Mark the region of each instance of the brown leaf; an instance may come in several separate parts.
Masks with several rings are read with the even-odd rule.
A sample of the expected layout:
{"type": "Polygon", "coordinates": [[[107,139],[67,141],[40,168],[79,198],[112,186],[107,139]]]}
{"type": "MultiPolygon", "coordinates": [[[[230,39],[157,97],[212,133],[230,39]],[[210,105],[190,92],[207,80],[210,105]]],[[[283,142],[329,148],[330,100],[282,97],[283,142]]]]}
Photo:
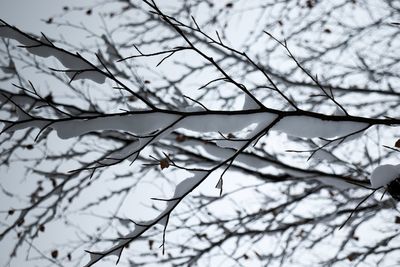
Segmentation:
{"type": "Polygon", "coordinates": [[[10,209],[8,212],[8,215],[12,215],[16,212],[15,211],[14,209],[10,209]]]}
{"type": "Polygon", "coordinates": [[[395,222],[396,224],[400,224],[400,217],[398,216],[395,217],[395,222]]]}
{"type": "Polygon", "coordinates": [[[47,102],[52,102],[53,101],[53,97],[51,93],[48,94],[48,95],[44,97],[44,100],[47,102]]]}
{"type": "Polygon", "coordinates": [[[154,240],[148,240],[149,249],[152,250],[154,242],[154,240]]]}
{"type": "Polygon", "coordinates": [[[71,261],[72,257],[70,253],[68,253],[67,256],[68,260],[71,261]]]}
{"type": "Polygon", "coordinates": [[[400,139],[398,139],[395,144],[395,147],[400,148],[400,139]]]}
{"type": "Polygon", "coordinates": [[[52,258],[57,258],[58,256],[58,250],[53,250],[51,253],[52,258]]]}
{"type": "Polygon", "coordinates": [[[347,258],[349,261],[353,261],[354,260],[362,254],[357,252],[353,252],[347,256],[347,258]]]}
{"type": "Polygon", "coordinates": [[[182,134],[178,134],[175,139],[177,142],[184,142],[186,140],[186,136],[182,134]]]}
{"type": "Polygon", "coordinates": [[[160,167],[162,170],[169,167],[170,165],[169,161],[167,161],[169,160],[165,158],[161,160],[160,161],[160,167]]]}
{"type": "Polygon", "coordinates": [[[42,223],[39,227],[39,231],[44,232],[45,231],[45,227],[42,223]]]}

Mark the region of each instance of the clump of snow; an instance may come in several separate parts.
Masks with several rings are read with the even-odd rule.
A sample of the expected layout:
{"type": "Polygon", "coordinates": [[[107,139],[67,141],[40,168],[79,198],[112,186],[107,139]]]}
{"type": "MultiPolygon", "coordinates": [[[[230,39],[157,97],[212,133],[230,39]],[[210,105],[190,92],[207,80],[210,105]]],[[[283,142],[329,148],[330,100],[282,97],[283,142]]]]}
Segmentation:
{"type": "Polygon", "coordinates": [[[98,117],[90,119],[73,119],[53,122],[46,120],[36,119],[38,120],[24,120],[12,125],[12,126],[7,129],[3,128],[6,132],[10,132],[31,127],[35,127],[40,128],[49,127],[57,131],[58,136],[62,139],[66,139],[82,135],[89,132],[103,130],[121,130],[130,132],[139,135],[150,134],[158,130],[163,129],[178,119],[177,115],[161,113],[154,113],[132,114],[114,116],[98,117]]]}
{"type": "Polygon", "coordinates": [[[376,188],[387,185],[388,184],[395,179],[400,177],[400,164],[396,165],[386,164],[385,165],[381,165],[375,168],[370,177],[370,180],[372,187],[376,188]]]}
{"type": "Polygon", "coordinates": [[[202,181],[207,172],[201,171],[192,171],[192,176],[185,179],[178,184],[175,189],[174,196],[173,195],[174,198],[181,197],[194,189],[199,182],[202,181]]]}
{"type": "Polygon", "coordinates": [[[203,107],[199,106],[186,106],[183,111],[188,112],[194,112],[203,111],[204,109],[203,107]]]}
{"type": "Polygon", "coordinates": [[[259,106],[247,93],[244,98],[243,108],[241,109],[246,110],[250,110],[259,108],[259,106]]]}
{"type": "Polygon", "coordinates": [[[264,125],[269,122],[272,122],[278,115],[270,113],[262,112],[264,113],[238,114],[233,115],[217,114],[205,114],[193,116],[189,116],[180,122],[178,128],[183,128],[189,130],[200,132],[212,132],[231,133],[242,130],[250,125],[254,123],[264,123],[264,125]]]}
{"type": "Polygon", "coordinates": [[[141,135],[144,134],[149,134],[157,130],[162,129],[169,125],[173,122],[176,121],[178,116],[169,114],[159,113],[150,113],[103,117],[99,117],[92,119],[83,120],[77,119],[54,123],[51,127],[56,130],[60,138],[65,139],[81,135],[92,131],[105,130],[122,130],[141,135]]]}
{"type": "Polygon", "coordinates": [[[38,42],[33,40],[24,35],[16,30],[5,25],[0,25],[0,37],[11,39],[13,39],[24,45],[28,46],[37,45],[40,43],[38,42]]]}
{"type": "Polygon", "coordinates": [[[240,149],[242,147],[247,143],[247,141],[239,140],[234,140],[225,139],[221,140],[217,140],[216,143],[217,146],[223,148],[229,148],[240,149]]]}
{"type": "Polygon", "coordinates": [[[238,149],[244,146],[248,140],[252,138],[274,121],[277,117],[276,114],[265,112],[259,112],[261,113],[239,114],[232,115],[224,114],[205,114],[189,116],[178,123],[176,129],[181,128],[197,132],[218,132],[228,134],[241,131],[255,124],[254,128],[250,130],[248,134],[238,140],[228,138],[221,140],[217,140],[216,145],[222,148],[231,148],[238,149]]]}
{"type": "Polygon", "coordinates": [[[343,190],[355,187],[355,185],[348,182],[344,180],[334,177],[324,176],[322,176],[315,179],[326,185],[328,185],[338,189],[343,190]]]}
{"type": "Polygon", "coordinates": [[[46,38],[42,37],[39,41],[29,37],[18,31],[18,30],[7,25],[0,25],[0,37],[8,38],[13,39],[26,46],[26,49],[31,53],[40,57],[47,58],[51,56],[55,57],[60,63],[70,71],[65,72],[70,78],[75,80],[84,79],[89,79],[97,83],[101,84],[105,82],[106,76],[102,73],[98,71],[92,66],[82,58],[78,55],[74,55],[56,47],[50,42],[46,38]]]}
{"type": "Polygon", "coordinates": [[[5,132],[9,132],[10,133],[19,130],[27,128],[37,128],[41,129],[46,127],[49,123],[48,121],[40,120],[24,120],[26,121],[21,121],[17,124],[12,123],[10,122],[4,123],[4,127],[1,129],[1,133],[5,132]]]}
{"type": "Polygon", "coordinates": [[[288,116],[279,121],[276,126],[273,127],[273,130],[284,132],[289,135],[298,137],[311,138],[317,137],[328,138],[334,137],[343,136],[360,131],[364,129],[368,128],[368,124],[364,123],[356,122],[344,121],[322,120],[322,119],[304,116],[288,116]]]}
{"type": "Polygon", "coordinates": [[[318,149],[312,156],[311,160],[314,161],[320,161],[335,162],[339,160],[332,154],[333,153],[324,149],[318,149]]]}

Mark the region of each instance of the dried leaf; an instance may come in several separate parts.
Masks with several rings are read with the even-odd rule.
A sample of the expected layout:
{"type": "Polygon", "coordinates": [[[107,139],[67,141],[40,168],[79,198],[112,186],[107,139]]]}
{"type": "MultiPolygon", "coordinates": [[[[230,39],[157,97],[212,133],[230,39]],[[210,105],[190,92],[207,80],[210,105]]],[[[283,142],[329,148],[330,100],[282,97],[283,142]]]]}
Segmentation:
{"type": "Polygon", "coordinates": [[[154,240],[148,240],[149,249],[152,250],[154,242],[154,240]]]}
{"type": "Polygon", "coordinates": [[[395,144],[395,147],[400,148],[400,139],[398,139],[395,144]]]}
{"type": "Polygon", "coordinates": [[[355,259],[361,255],[362,254],[357,252],[354,252],[350,253],[347,257],[347,259],[350,261],[356,260],[355,259]]]}
{"type": "Polygon", "coordinates": [[[231,133],[230,132],[227,136],[227,138],[231,139],[234,138],[236,138],[234,137],[236,136],[231,133]]]}
{"type": "Polygon", "coordinates": [[[52,258],[57,258],[58,256],[58,250],[53,250],[51,253],[52,258]]]}
{"type": "Polygon", "coordinates": [[[396,224],[400,224],[400,217],[398,216],[395,217],[395,222],[396,224]]]}
{"type": "Polygon", "coordinates": [[[182,134],[178,134],[175,139],[177,142],[184,142],[186,140],[186,136],[182,134]]]}
{"type": "Polygon", "coordinates": [[[167,161],[169,160],[165,158],[161,160],[160,161],[160,167],[162,170],[169,167],[170,165],[169,161],[167,161]]]}

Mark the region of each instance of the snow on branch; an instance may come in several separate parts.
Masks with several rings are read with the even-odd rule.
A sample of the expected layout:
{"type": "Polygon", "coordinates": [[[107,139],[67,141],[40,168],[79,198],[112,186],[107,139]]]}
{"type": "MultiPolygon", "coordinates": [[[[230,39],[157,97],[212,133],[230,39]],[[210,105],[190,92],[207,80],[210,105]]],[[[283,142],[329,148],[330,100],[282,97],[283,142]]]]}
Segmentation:
{"type": "Polygon", "coordinates": [[[386,165],[381,165],[375,168],[372,173],[370,179],[372,187],[376,188],[388,185],[390,183],[395,180],[395,179],[400,178],[400,164],[396,165],[384,164],[386,165]]]}
{"type": "Polygon", "coordinates": [[[88,79],[100,84],[104,83],[107,76],[96,67],[90,63],[78,54],[75,55],[62,49],[57,47],[43,34],[39,40],[30,36],[14,27],[1,20],[0,21],[0,37],[17,40],[21,45],[21,47],[26,49],[31,53],[37,56],[47,58],[51,56],[55,57],[66,69],[63,70],[53,69],[52,70],[66,73],[70,80],[88,79]]]}
{"type": "MultiPolygon", "coordinates": [[[[128,104],[131,109],[119,109],[125,112],[115,113],[92,110],[86,111],[71,105],[60,104],[53,99],[40,96],[30,81],[22,81],[16,86],[23,91],[15,93],[0,89],[0,105],[13,116],[8,119],[0,119],[3,125],[0,134],[24,130],[27,135],[34,129],[40,129],[34,142],[38,143],[53,129],[61,139],[72,139],[79,145],[84,145],[83,139],[87,136],[104,141],[115,141],[117,149],[104,148],[100,156],[94,159],[81,152],[74,154],[79,165],[65,174],[56,169],[43,171],[34,170],[34,174],[62,177],[63,181],[49,194],[41,196],[41,200],[21,212],[14,224],[5,230],[3,237],[37,205],[54,195],[61,196],[72,177],[78,179],[76,187],[82,186],[84,180],[93,181],[97,170],[116,165],[126,160],[148,166],[156,166],[158,171],[168,168],[184,172],[173,192],[166,198],[154,197],[150,200],[166,203],[165,208],[158,208],[158,214],[152,220],[136,222],[127,218],[129,233],[114,239],[111,247],[102,251],[87,251],[91,257],[85,267],[91,266],[108,256],[117,256],[117,264],[125,247],[158,224],[163,226],[163,250],[165,246],[165,235],[170,216],[184,199],[211,175],[221,171],[216,187],[222,195],[227,170],[234,170],[259,177],[265,181],[308,181],[319,186],[292,190],[305,191],[291,200],[290,189],[284,197],[288,202],[268,208],[266,212],[278,217],[281,208],[291,209],[289,202],[295,203],[300,198],[305,198],[319,190],[333,187],[339,191],[347,189],[370,189],[367,177],[361,170],[366,165],[361,165],[339,171],[329,166],[323,170],[290,165],[276,155],[272,156],[268,151],[271,142],[268,135],[278,133],[294,142],[304,142],[312,148],[310,157],[322,158],[328,163],[337,158],[327,150],[359,137],[373,126],[400,126],[400,119],[392,117],[362,115],[353,117],[339,102],[340,93],[334,96],[332,88],[325,85],[296,59],[285,42],[280,41],[268,33],[280,45],[284,47],[290,58],[322,94],[323,101],[301,106],[299,100],[286,89],[280,90],[281,82],[291,85],[296,82],[286,77],[286,73],[274,73],[268,64],[262,64],[248,49],[238,50],[229,45],[224,36],[217,31],[215,38],[203,31],[195,18],[188,24],[166,14],[151,0],[142,0],[150,10],[149,22],[162,21],[162,25],[173,31],[174,36],[161,39],[183,42],[183,45],[159,47],[174,47],[157,52],[143,53],[136,45],[132,45],[139,54],[123,58],[117,48],[126,49],[131,47],[130,41],[126,46],[116,45],[103,34],[101,38],[109,54],[109,63],[100,53],[96,55],[100,63],[98,67],[78,54],[74,54],[58,47],[43,34],[40,38],[35,38],[0,20],[0,37],[14,40],[30,53],[39,57],[55,57],[66,69],[49,68],[53,71],[64,73],[70,78],[70,86],[74,80],[87,79],[99,84],[105,83],[107,78],[118,84],[113,88],[125,90],[146,104],[147,109],[137,109],[128,104]],[[128,59],[163,56],[157,66],[180,53],[192,52],[200,57],[203,65],[185,63],[180,65],[190,71],[178,78],[162,77],[166,85],[149,89],[139,86],[139,92],[130,89],[111,73],[110,69],[122,77],[140,79],[134,67],[130,66],[128,59]],[[200,87],[204,94],[186,96],[184,79],[190,80],[192,74],[203,67],[217,71],[218,76],[200,87]],[[216,81],[225,83],[235,88],[234,96],[218,99],[226,103],[234,99],[235,104],[224,104],[217,108],[201,103],[211,96],[208,92],[216,81]],[[248,81],[244,75],[256,72],[262,79],[261,85],[248,81]],[[243,76],[230,74],[232,65],[244,64],[243,76]],[[319,106],[324,101],[329,102],[328,108],[336,108],[341,112],[327,115],[325,108],[319,106]],[[284,104],[279,108],[271,108],[266,102],[271,95],[274,101],[284,104]],[[123,73],[110,60],[117,60],[129,70],[123,73]],[[158,91],[174,94],[164,102],[158,91]],[[23,88],[24,83],[31,85],[33,91],[23,88]],[[145,147],[157,156],[146,155],[145,147]],[[230,60],[228,67],[223,64],[226,57],[230,60]],[[174,152],[185,159],[174,159],[174,152]],[[187,99],[197,107],[187,106],[187,99]],[[244,98],[242,107],[236,104],[244,98]],[[79,177],[85,171],[92,173],[79,177]],[[213,53],[218,54],[222,59],[215,57],[213,53]]],[[[376,191],[384,186],[395,199],[398,195],[400,165],[379,165],[370,176],[373,191],[357,205],[353,212],[346,207],[321,216],[317,219],[334,221],[337,225],[341,215],[350,213],[350,217],[376,191]]],[[[279,232],[313,223],[313,219],[296,215],[291,222],[284,219],[256,233],[279,232]]],[[[119,99],[127,100],[124,94],[110,100],[112,107],[121,108],[119,99]]],[[[16,68],[10,55],[6,72],[16,68]]],[[[135,169],[127,175],[145,175],[143,171],[135,169]]],[[[22,144],[22,139],[15,142],[32,150],[33,144],[22,144]]],[[[314,88],[307,83],[300,83],[296,85],[314,88]]],[[[241,231],[231,231],[232,237],[241,231]]],[[[140,85],[153,83],[147,80],[140,85]]],[[[368,158],[373,165],[378,162],[368,158]]],[[[224,84],[215,90],[224,89],[224,84]]],[[[52,210],[58,205],[55,200],[52,210]]]]}
{"type": "Polygon", "coordinates": [[[66,69],[61,69],[49,68],[53,71],[65,73],[70,79],[70,83],[75,80],[84,79],[92,80],[94,82],[101,84],[105,83],[107,77],[115,82],[116,82],[119,88],[128,92],[136,97],[146,104],[150,108],[154,109],[155,107],[152,103],[128,87],[113,75],[102,60],[100,55],[96,55],[101,64],[105,68],[105,72],[84,58],[78,53],[74,54],[56,46],[42,33],[42,35],[40,39],[35,38],[21,31],[17,28],[8,24],[4,21],[0,19],[0,37],[11,39],[13,39],[20,43],[22,48],[24,48],[31,53],[40,57],[44,57],[46,58],[52,56],[56,58],[66,69]]]}

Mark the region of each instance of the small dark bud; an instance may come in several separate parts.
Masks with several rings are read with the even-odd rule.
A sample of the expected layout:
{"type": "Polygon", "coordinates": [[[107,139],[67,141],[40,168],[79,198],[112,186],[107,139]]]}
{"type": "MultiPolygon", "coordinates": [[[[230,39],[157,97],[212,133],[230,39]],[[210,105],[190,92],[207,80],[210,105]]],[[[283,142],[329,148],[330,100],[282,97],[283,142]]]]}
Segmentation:
{"type": "Polygon", "coordinates": [[[58,257],[58,250],[53,250],[51,253],[52,258],[54,258],[54,259],[58,257]]]}
{"type": "Polygon", "coordinates": [[[19,227],[23,225],[24,221],[23,217],[22,219],[20,219],[17,223],[18,228],[19,227]]]}

